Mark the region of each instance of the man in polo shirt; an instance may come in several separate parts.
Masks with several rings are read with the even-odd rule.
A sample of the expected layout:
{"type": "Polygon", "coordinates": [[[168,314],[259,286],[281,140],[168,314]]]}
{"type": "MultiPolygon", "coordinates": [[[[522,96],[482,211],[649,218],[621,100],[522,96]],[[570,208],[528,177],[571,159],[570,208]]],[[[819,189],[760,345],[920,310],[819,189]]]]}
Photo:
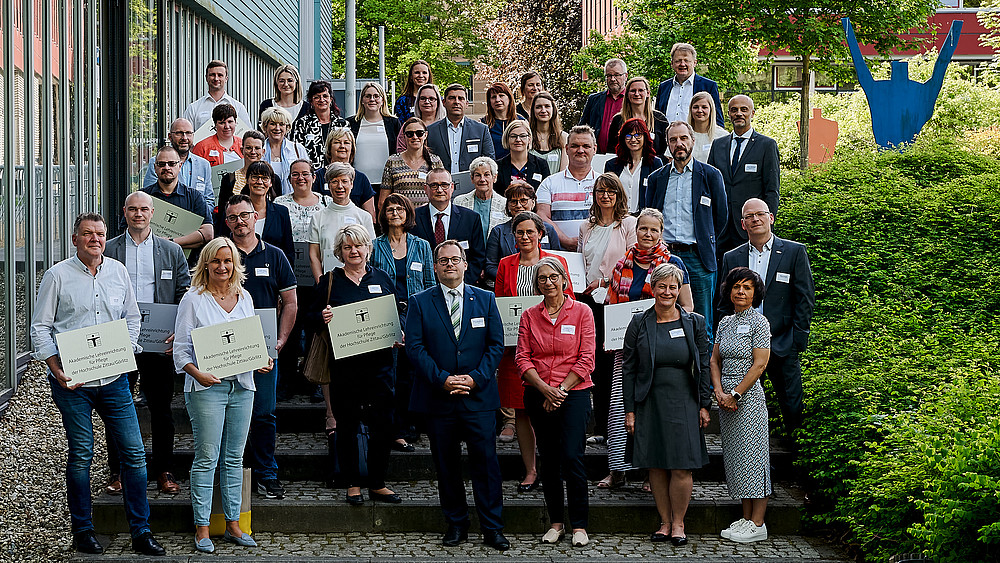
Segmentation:
{"type": "MultiPolygon", "coordinates": [[[[192,124],[184,118],[177,118],[171,125],[168,135],[169,143],[177,151],[181,165],[178,177],[179,183],[202,194],[206,202],[210,214],[215,205],[215,195],[212,183],[210,163],[205,159],[189,151],[193,148],[194,129],[192,124]]],[[[155,185],[158,179],[155,166],[155,157],[148,164],[143,182],[143,188],[155,185]]]]}
{"type": "MultiPolygon", "coordinates": [[[[257,214],[248,195],[238,194],[229,200],[225,213],[225,221],[231,232],[230,236],[239,250],[246,272],[245,288],[250,294],[256,309],[272,308],[278,310],[278,332],[275,346],[276,352],[281,352],[291,333],[297,313],[296,279],[288,259],[280,249],[262,241],[255,231],[257,214]]],[[[268,498],[281,499],[286,492],[277,477],[277,466],[274,454],[276,445],[276,418],[275,414],[278,370],[276,360],[274,368],[267,372],[254,371],[254,380],[256,389],[248,441],[253,478],[257,491],[268,498]]]]}
{"type": "Polygon", "coordinates": [[[252,126],[253,124],[247,110],[243,104],[228,94],[226,90],[229,77],[227,64],[220,60],[213,60],[208,63],[206,71],[206,80],[209,90],[208,94],[189,104],[183,114],[183,118],[187,120],[192,124],[195,132],[211,119],[213,110],[219,103],[228,103],[236,109],[238,119],[243,121],[246,126],[252,126]]]}
{"type": "Polygon", "coordinates": [[[194,265],[201,247],[214,237],[214,228],[211,218],[211,209],[207,206],[203,197],[200,193],[183,185],[179,182],[180,158],[177,150],[170,146],[164,146],[158,151],[154,160],[158,179],[156,184],[147,187],[142,190],[152,196],[185,210],[199,215],[204,218],[200,228],[188,234],[170,239],[185,249],[192,249],[188,264],[194,265]]]}
{"type": "Polygon", "coordinates": [[[609,132],[610,124],[614,116],[618,114],[622,108],[624,100],[624,85],[627,80],[627,68],[625,62],[620,59],[609,59],[604,66],[604,69],[607,91],[589,95],[587,102],[580,119],[579,125],[588,125],[597,133],[597,152],[602,153],[613,153],[615,148],[613,144],[609,146],[609,132]]]}
{"type": "Polygon", "coordinates": [[[570,130],[567,145],[569,163],[566,170],[549,176],[542,182],[537,191],[537,212],[545,221],[553,224],[563,248],[572,251],[577,249],[579,226],[588,219],[592,200],[592,188],[598,174],[591,165],[597,146],[596,136],[592,127],[585,125],[577,125],[570,130]]]}

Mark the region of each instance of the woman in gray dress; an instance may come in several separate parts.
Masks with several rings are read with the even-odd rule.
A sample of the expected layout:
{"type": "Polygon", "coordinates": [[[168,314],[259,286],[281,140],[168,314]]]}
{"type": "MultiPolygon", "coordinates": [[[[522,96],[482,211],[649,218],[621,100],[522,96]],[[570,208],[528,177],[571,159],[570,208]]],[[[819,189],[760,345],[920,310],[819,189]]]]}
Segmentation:
{"type": "Polygon", "coordinates": [[[650,536],[653,542],[671,541],[675,546],[686,545],[684,519],[693,488],[692,470],[707,465],[708,456],[702,429],[708,425],[711,396],[709,385],[709,344],[705,318],[697,313],[687,313],[677,302],[683,280],[683,272],[674,264],[664,263],[653,268],[649,279],[655,301],[653,307],[633,318],[625,332],[622,386],[626,430],[634,436],[632,466],[649,468],[649,479],[661,521],[658,530],[650,536]]]}
{"type": "Polygon", "coordinates": [[[727,484],[731,498],[742,500],[743,517],[721,532],[721,537],[743,543],[767,540],[767,531],[764,520],[768,497],[772,492],[769,466],[768,414],[763,389],[759,380],[769,360],[770,348],[770,329],[768,321],[757,309],[764,299],[764,283],[757,273],[747,267],[737,267],[727,274],[720,293],[720,298],[731,300],[735,313],[720,320],[711,362],[711,375],[715,396],[720,408],[720,426],[727,484]]]}

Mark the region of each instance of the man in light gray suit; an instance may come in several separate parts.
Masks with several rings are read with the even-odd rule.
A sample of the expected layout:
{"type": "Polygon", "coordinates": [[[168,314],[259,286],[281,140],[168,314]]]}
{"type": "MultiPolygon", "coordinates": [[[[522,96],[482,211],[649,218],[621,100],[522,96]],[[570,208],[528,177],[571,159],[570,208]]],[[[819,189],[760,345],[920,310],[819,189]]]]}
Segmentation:
{"type": "MultiPolygon", "coordinates": [[[[125,264],[138,302],[178,304],[190,285],[188,264],[180,245],[152,234],[150,223],[154,208],[153,197],[139,190],[126,198],[123,210],[127,229],[125,233],[107,242],[104,255],[125,264]]],[[[136,355],[138,374],[150,413],[152,444],[152,454],[149,475],[157,475],[158,487],[162,493],[175,494],[181,490],[172,473],[172,463],[174,428],[170,405],[173,397],[174,375],[168,349],[166,353],[146,352],[136,355]]],[[[106,489],[109,494],[121,494],[121,485],[118,476],[120,464],[113,440],[108,440],[108,454],[111,479],[106,489]]],[[[129,374],[130,382],[134,383],[136,374],[129,374]]],[[[172,334],[167,340],[168,345],[174,339],[172,334]]]]}
{"type": "Polygon", "coordinates": [[[495,151],[492,138],[486,125],[465,117],[465,112],[468,106],[467,89],[461,84],[451,84],[445,90],[443,95],[446,117],[428,126],[428,147],[433,153],[441,158],[445,169],[449,170],[453,176],[462,171],[468,171],[471,163],[476,157],[487,156],[495,160],[495,151]]]}

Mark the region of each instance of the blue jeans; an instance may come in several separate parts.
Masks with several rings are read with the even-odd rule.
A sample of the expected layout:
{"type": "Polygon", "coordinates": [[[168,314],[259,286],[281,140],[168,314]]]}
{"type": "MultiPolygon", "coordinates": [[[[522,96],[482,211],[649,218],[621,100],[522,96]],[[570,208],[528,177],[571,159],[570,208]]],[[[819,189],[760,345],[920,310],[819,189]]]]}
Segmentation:
{"type": "Polygon", "coordinates": [[[688,270],[694,305],[694,310],[705,317],[707,333],[710,342],[714,341],[713,328],[714,324],[713,307],[716,285],[717,273],[706,269],[697,253],[692,251],[680,251],[672,253],[680,258],[688,270]]]}
{"type": "Polygon", "coordinates": [[[254,392],[243,388],[233,377],[204,390],[185,392],[185,401],[191,421],[195,450],[191,471],[191,496],[195,526],[208,526],[210,520],[214,480],[216,468],[220,468],[219,480],[224,514],[226,521],[239,521],[242,496],[243,453],[249,429],[254,396],[254,392]]]}
{"type": "Polygon", "coordinates": [[[71,529],[74,534],[93,530],[90,482],[90,470],[94,448],[92,413],[96,410],[106,426],[108,436],[116,444],[121,460],[120,474],[124,504],[132,538],[148,532],[149,507],[146,492],[147,479],[144,447],[127,376],[123,375],[109,384],[98,387],[81,387],[75,390],[64,389],[51,375],[49,381],[53,400],[60,411],[68,442],[68,456],[66,472],[68,505],[71,517],[71,529]]]}
{"type": "Polygon", "coordinates": [[[255,480],[277,478],[277,464],[275,459],[276,439],[276,403],[277,383],[279,371],[279,363],[276,359],[272,370],[268,372],[255,371],[253,375],[256,392],[254,396],[249,438],[247,446],[247,453],[255,480]]]}

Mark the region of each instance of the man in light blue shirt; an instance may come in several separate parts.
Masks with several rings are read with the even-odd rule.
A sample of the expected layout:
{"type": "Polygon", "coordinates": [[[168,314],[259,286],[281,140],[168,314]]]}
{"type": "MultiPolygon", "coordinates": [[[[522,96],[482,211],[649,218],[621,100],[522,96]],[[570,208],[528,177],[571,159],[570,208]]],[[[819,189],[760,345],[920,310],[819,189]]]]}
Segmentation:
{"type": "MultiPolygon", "coordinates": [[[[212,181],[211,165],[207,160],[191,152],[195,132],[191,123],[183,118],[178,118],[171,125],[168,137],[170,144],[177,152],[181,163],[178,178],[179,183],[202,194],[210,218],[214,209],[216,197],[212,181]]],[[[157,183],[158,179],[155,168],[155,154],[148,164],[141,188],[147,188],[157,183]]]]}

